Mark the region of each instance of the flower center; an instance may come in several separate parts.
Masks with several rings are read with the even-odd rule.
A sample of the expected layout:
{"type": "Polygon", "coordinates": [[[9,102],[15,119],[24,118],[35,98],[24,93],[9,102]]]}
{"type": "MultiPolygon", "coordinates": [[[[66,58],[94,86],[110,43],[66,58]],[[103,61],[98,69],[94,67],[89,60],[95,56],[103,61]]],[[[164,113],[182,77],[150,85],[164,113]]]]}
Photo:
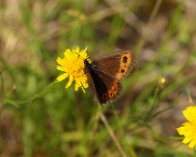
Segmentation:
{"type": "Polygon", "coordinates": [[[84,71],[82,67],[81,67],[77,69],[73,69],[72,74],[73,77],[76,78],[80,77],[84,75],[84,71]]]}

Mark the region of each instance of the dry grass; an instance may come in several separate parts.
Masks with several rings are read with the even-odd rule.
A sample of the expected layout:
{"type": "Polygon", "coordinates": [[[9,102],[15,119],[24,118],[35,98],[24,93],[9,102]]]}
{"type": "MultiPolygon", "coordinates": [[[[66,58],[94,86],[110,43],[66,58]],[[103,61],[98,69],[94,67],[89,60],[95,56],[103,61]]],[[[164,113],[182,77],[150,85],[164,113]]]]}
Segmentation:
{"type": "Polygon", "coordinates": [[[181,157],[190,156],[193,152],[183,145],[180,140],[172,139],[177,136],[176,129],[183,122],[182,109],[189,104],[195,103],[196,91],[196,6],[195,0],[164,0],[139,1],[135,0],[119,1],[109,0],[99,1],[95,0],[87,1],[70,1],[50,0],[44,1],[12,0],[0,1],[0,112],[0,157],[15,156],[35,157],[62,156],[99,156],[103,157],[134,156],[150,157],[175,156],[181,157]],[[64,90],[65,82],[50,85],[55,79],[57,75],[55,58],[62,53],[64,49],[77,46],[87,47],[91,57],[99,56],[120,49],[131,49],[138,57],[138,66],[134,73],[123,81],[124,88],[122,97],[114,104],[104,105],[102,109],[107,121],[103,124],[103,117],[96,116],[100,111],[97,104],[91,97],[89,91],[85,96],[82,92],[76,93],[72,89],[64,90]],[[168,83],[162,86],[158,82],[161,78],[165,78],[168,83]]]}

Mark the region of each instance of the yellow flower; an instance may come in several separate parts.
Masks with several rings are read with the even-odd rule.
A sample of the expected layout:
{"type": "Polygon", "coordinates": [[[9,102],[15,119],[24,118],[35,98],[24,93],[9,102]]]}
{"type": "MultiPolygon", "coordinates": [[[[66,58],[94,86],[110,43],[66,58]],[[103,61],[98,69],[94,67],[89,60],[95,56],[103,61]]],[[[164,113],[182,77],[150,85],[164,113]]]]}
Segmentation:
{"type": "Polygon", "coordinates": [[[85,66],[84,64],[84,60],[86,59],[90,60],[88,58],[87,51],[86,53],[87,48],[86,48],[82,50],[81,51],[79,47],[74,48],[73,50],[67,49],[64,51],[64,57],[62,58],[58,57],[56,61],[57,61],[58,65],[57,66],[57,70],[63,71],[64,73],[57,77],[57,81],[61,81],[69,77],[69,79],[65,87],[66,88],[70,87],[70,86],[75,80],[75,85],[74,87],[75,91],[78,91],[79,87],[81,87],[84,93],[85,91],[85,89],[88,88],[87,77],[84,70],[85,66]]]}
{"type": "Polygon", "coordinates": [[[161,77],[158,81],[158,84],[161,89],[162,89],[167,85],[168,81],[165,77],[161,77]]]}
{"type": "Polygon", "coordinates": [[[181,127],[177,128],[177,130],[179,134],[184,136],[184,138],[182,142],[182,143],[187,144],[191,148],[196,148],[196,106],[190,106],[186,108],[183,112],[184,117],[188,120],[187,122],[183,123],[181,127]]]}

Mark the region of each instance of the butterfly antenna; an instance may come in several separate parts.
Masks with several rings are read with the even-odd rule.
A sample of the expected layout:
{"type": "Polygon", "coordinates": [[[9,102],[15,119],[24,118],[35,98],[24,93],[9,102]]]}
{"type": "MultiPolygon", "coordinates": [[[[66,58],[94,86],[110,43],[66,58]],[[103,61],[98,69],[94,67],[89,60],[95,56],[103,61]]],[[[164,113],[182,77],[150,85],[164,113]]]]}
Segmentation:
{"type": "MultiPolygon", "coordinates": [[[[78,56],[78,58],[82,58],[80,59],[85,60],[87,58],[84,58],[80,55],[82,54],[80,54],[76,52],[75,52],[78,56]]],[[[88,56],[88,58],[89,58],[89,57],[88,56]]]]}

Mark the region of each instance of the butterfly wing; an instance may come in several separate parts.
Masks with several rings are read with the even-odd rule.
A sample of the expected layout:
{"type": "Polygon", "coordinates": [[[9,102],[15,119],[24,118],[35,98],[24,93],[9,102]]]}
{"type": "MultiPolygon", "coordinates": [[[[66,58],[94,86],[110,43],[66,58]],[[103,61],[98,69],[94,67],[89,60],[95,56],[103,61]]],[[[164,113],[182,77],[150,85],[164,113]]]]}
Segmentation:
{"type": "Polygon", "coordinates": [[[129,73],[132,71],[135,65],[135,59],[133,55],[130,51],[124,51],[111,55],[101,57],[92,62],[93,68],[100,72],[102,72],[106,74],[119,80],[123,78],[129,73]]]}
{"type": "Polygon", "coordinates": [[[103,104],[108,102],[112,102],[116,100],[120,94],[122,87],[120,83],[117,79],[110,76],[100,71],[95,70],[88,66],[86,68],[86,73],[88,80],[89,86],[93,94],[95,94],[100,103],[103,104]]]}

